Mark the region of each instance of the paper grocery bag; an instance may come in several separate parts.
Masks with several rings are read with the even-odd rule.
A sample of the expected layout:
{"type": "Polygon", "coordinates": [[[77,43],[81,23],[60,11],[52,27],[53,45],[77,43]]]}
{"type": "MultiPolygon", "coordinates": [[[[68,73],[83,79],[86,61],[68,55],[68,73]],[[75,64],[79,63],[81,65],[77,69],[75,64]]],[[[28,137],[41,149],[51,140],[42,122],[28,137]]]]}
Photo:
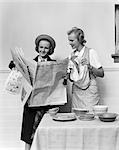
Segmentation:
{"type": "Polygon", "coordinates": [[[7,78],[5,82],[5,90],[12,94],[19,94],[21,90],[22,86],[22,82],[23,76],[22,75],[18,70],[14,69],[12,70],[11,71],[7,78]]]}

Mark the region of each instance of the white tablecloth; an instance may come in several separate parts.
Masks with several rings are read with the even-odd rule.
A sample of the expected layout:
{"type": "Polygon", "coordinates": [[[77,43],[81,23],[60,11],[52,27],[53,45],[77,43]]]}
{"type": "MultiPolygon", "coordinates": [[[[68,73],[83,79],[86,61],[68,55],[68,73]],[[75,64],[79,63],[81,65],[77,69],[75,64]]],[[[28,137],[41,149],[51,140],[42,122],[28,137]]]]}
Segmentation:
{"type": "Polygon", "coordinates": [[[36,131],[33,142],[31,148],[31,150],[119,150],[119,122],[118,118],[115,122],[102,122],[98,119],[97,119],[90,121],[82,121],[78,119],[74,121],[62,122],[52,120],[52,119],[49,114],[45,114],[41,122],[36,131]]]}

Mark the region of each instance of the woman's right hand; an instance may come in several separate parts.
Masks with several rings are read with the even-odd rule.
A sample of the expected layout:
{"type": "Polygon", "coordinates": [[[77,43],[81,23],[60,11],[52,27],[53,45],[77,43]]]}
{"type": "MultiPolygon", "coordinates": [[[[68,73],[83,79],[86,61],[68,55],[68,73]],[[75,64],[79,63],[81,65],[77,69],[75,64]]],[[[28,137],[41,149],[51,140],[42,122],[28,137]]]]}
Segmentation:
{"type": "Polygon", "coordinates": [[[16,66],[13,60],[11,60],[8,66],[11,70],[16,67],[16,66]]]}
{"type": "Polygon", "coordinates": [[[87,59],[86,58],[82,58],[84,59],[81,59],[81,64],[84,65],[88,65],[89,63],[87,59]]]}

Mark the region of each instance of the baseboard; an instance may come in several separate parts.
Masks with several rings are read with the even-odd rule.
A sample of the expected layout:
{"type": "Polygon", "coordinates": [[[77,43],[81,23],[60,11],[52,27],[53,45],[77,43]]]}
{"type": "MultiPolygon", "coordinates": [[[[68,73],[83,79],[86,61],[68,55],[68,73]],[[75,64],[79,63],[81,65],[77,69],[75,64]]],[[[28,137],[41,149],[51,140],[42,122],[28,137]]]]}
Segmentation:
{"type": "MultiPolygon", "coordinates": [[[[116,72],[114,71],[119,71],[119,68],[107,67],[105,67],[104,70],[106,72],[114,72],[112,71],[116,72]]],[[[0,73],[1,74],[6,74],[10,73],[10,70],[2,70],[1,68],[0,73]]]]}

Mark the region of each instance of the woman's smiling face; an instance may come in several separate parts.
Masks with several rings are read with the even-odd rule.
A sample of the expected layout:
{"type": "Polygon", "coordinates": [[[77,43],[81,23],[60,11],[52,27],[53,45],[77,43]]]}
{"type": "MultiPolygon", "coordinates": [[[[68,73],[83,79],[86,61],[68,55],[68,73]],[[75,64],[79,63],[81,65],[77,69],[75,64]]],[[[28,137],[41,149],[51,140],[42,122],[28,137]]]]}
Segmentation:
{"type": "Polygon", "coordinates": [[[46,40],[41,40],[39,43],[38,51],[40,56],[43,57],[45,57],[48,53],[50,50],[50,42],[49,42],[46,40]]]}
{"type": "Polygon", "coordinates": [[[72,32],[69,36],[68,34],[68,39],[70,46],[71,44],[72,49],[78,49],[78,48],[80,44],[80,43],[77,38],[75,33],[72,32]]]}

